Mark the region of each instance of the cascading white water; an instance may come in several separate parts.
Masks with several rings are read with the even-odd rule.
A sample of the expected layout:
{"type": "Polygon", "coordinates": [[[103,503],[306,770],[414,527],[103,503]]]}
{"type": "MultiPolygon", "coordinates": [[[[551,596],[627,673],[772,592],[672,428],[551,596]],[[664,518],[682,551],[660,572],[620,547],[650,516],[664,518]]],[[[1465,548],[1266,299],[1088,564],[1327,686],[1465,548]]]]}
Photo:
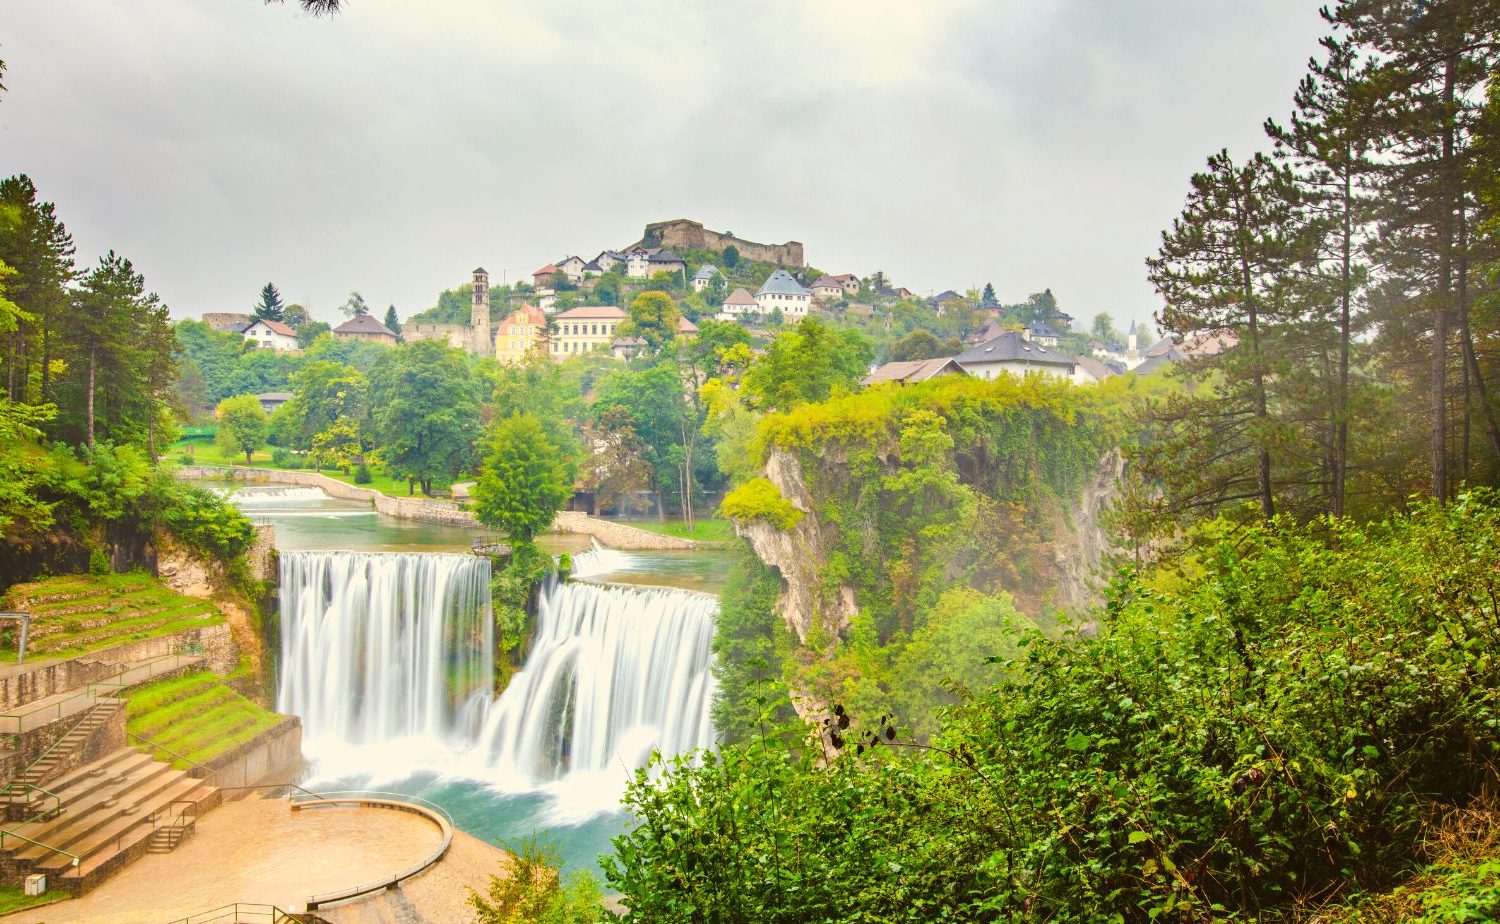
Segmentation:
{"type": "Polygon", "coordinates": [[[487,558],[463,554],[409,554],[339,552],[282,552],[280,569],[281,653],[278,710],[301,716],[308,750],[315,753],[320,745],[363,745],[416,736],[445,740],[460,730],[454,724],[464,702],[477,695],[487,698],[493,679],[493,625],[488,584],[491,570],[487,558]]]}
{"type": "Polygon", "coordinates": [[[468,555],[295,552],[281,555],[282,655],[278,709],[303,716],[306,751],[314,757],[335,754],[344,759],[339,770],[410,771],[423,768],[483,778],[506,790],[526,790],[574,780],[593,790],[584,801],[597,808],[610,807],[629,770],[645,765],[653,749],[671,755],[713,746],[711,643],[718,602],[710,595],[681,590],[553,581],[542,594],[527,660],[498,699],[489,694],[494,662],[487,559],[468,555]],[[611,777],[617,785],[596,787],[600,773],[611,777]],[[375,757],[374,747],[394,742],[398,744],[375,757]]]}
{"type": "Polygon", "coordinates": [[[653,749],[671,755],[712,747],[713,731],[709,715],[714,690],[710,651],[718,602],[709,595],[673,589],[650,589],[568,582],[553,585],[540,601],[537,627],[526,663],[490,711],[478,745],[494,767],[506,776],[543,782],[576,773],[597,773],[622,766],[631,769],[644,765],[653,749]]]}
{"type": "Polygon", "coordinates": [[[276,486],[268,487],[240,488],[225,492],[236,505],[279,505],[291,502],[326,501],[330,498],[322,489],[315,487],[276,486]]]}

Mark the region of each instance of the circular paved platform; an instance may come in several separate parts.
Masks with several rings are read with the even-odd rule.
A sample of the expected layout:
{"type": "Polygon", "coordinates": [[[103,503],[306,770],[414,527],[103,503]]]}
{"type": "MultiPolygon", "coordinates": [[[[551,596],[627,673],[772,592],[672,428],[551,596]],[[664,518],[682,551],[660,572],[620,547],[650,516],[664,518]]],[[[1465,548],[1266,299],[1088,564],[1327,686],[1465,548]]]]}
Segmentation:
{"type": "MultiPolygon", "coordinates": [[[[221,805],[199,820],[196,833],[170,854],[146,855],[80,899],[56,903],[0,919],[3,924],[159,924],[237,901],[274,904],[287,908],[314,894],[364,882],[408,868],[428,856],[438,845],[442,835],[429,820],[414,814],[362,808],[292,812],[283,800],[251,799],[221,805]]],[[[462,904],[467,884],[482,888],[489,874],[501,870],[505,854],[473,839],[459,835],[449,858],[406,884],[413,891],[426,892],[422,879],[445,881],[444,892],[457,891],[452,900],[462,904]]]]}

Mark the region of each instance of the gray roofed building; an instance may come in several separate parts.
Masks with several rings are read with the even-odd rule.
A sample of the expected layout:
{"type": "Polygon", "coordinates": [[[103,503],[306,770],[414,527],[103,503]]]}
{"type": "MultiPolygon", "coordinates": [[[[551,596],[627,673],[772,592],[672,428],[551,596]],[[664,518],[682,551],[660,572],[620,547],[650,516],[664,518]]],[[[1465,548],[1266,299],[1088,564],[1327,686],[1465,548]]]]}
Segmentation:
{"type": "Polygon", "coordinates": [[[1027,340],[1020,332],[1010,331],[968,349],[954,358],[967,374],[984,379],[992,379],[1006,371],[1019,376],[1038,373],[1065,378],[1072,376],[1074,365],[1072,358],[1042,344],[1027,340]]]}
{"type": "Polygon", "coordinates": [[[810,296],[810,290],[803,286],[794,276],[784,269],[776,269],[767,279],[758,290],[756,294],[757,298],[766,295],[787,295],[810,296]]]}

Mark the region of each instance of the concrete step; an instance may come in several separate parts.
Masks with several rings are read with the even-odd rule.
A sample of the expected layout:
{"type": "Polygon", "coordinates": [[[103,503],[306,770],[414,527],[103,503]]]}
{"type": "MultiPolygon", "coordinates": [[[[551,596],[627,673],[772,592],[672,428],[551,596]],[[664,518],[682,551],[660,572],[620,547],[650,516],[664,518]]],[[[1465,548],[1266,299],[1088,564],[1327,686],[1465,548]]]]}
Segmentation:
{"type": "MultiPolygon", "coordinates": [[[[16,827],[13,832],[55,848],[73,850],[71,845],[117,818],[135,814],[139,805],[173,782],[180,774],[165,765],[153,761],[116,782],[106,784],[96,791],[83,798],[65,801],[63,813],[55,818],[16,827]]],[[[51,851],[31,844],[18,850],[7,843],[5,851],[15,860],[32,860],[45,856],[51,851]]]]}
{"type": "MultiPolygon", "coordinates": [[[[149,836],[158,829],[150,820],[152,813],[170,807],[172,802],[189,798],[202,785],[201,781],[191,778],[183,778],[156,793],[134,813],[114,818],[85,837],[64,848],[87,859],[98,852],[114,850],[117,842],[121,843],[133,837],[135,827],[145,827],[149,836]]],[[[46,870],[65,870],[71,866],[71,859],[65,855],[54,854],[49,857],[41,857],[35,861],[36,868],[46,870]]]]}

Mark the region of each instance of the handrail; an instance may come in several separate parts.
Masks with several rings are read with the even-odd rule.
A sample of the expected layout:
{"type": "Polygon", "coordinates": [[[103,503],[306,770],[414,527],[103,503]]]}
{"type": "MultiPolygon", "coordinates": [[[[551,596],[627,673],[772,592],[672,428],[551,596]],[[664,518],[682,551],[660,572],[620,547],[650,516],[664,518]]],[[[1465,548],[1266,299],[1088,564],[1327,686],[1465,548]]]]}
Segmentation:
{"type": "Polygon", "coordinates": [[[0,847],[3,847],[3,841],[6,836],[16,838],[36,846],[41,847],[52,853],[59,853],[71,858],[75,867],[80,866],[83,858],[60,847],[55,847],[9,830],[0,830],[0,847]]]}
{"type": "Polygon", "coordinates": [[[237,902],[175,920],[169,924],[213,924],[218,921],[227,924],[259,924],[262,920],[268,924],[277,924],[284,920],[296,920],[292,914],[274,905],[237,902]],[[255,915],[254,920],[246,920],[241,914],[255,915]]]}
{"type": "MultiPolygon", "coordinates": [[[[452,843],[455,827],[452,817],[442,806],[424,798],[407,794],[376,791],[351,790],[315,794],[326,804],[352,803],[356,805],[371,804],[396,804],[418,809],[436,822],[443,836],[438,848],[423,860],[391,876],[369,881],[353,887],[309,896],[306,906],[310,912],[326,905],[396,886],[401,882],[424,871],[440,860],[446,854],[452,843]]],[[[294,805],[309,805],[310,803],[292,801],[294,805]]]]}
{"type": "MultiPolygon", "coordinates": [[[[323,796],[294,783],[284,782],[285,783],[254,784],[220,788],[220,792],[225,793],[238,791],[264,789],[274,789],[283,787],[294,788],[311,797],[323,800],[323,796]]],[[[288,792],[286,797],[289,801],[294,797],[288,792]]]]}
{"type": "MultiPolygon", "coordinates": [[[[54,799],[52,809],[45,809],[20,822],[20,824],[28,824],[49,814],[62,811],[62,801],[60,795],[33,784],[13,782],[6,783],[0,790],[0,795],[9,798],[12,792],[19,787],[21,793],[23,797],[23,805],[30,806],[33,800],[30,796],[34,793],[39,793],[45,798],[54,799]]],[[[0,832],[0,846],[3,846],[3,832],[0,832]]]]}
{"type": "Polygon", "coordinates": [[[206,775],[198,779],[208,780],[217,776],[217,770],[192,760],[189,758],[144,737],[127,731],[127,737],[145,745],[152,750],[160,750],[192,766],[206,771],[206,775]]]}
{"type": "Polygon", "coordinates": [[[96,687],[113,686],[117,689],[123,688],[126,684],[113,682],[113,678],[119,678],[132,671],[151,666],[169,659],[187,658],[191,660],[201,658],[201,655],[185,655],[175,652],[140,662],[129,662],[118,666],[117,670],[85,685],[79,692],[50,704],[29,710],[20,710],[0,714],[0,721],[14,719],[16,723],[14,732],[6,732],[18,737],[25,733],[25,721],[30,717],[55,708],[59,719],[63,717],[63,706],[81,697],[99,699],[100,695],[96,687]]]}
{"type": "MultiPolygon", "coordinates": [[[[62,743],[64,739],[78,729],[106,704],[101,701],[97,701],[83,712],[79,721],[50,744],[39,756],[13,777],[26,775],[62,743]]],[[[8,782],[7,789],[14,784],[8,782]]]]}

